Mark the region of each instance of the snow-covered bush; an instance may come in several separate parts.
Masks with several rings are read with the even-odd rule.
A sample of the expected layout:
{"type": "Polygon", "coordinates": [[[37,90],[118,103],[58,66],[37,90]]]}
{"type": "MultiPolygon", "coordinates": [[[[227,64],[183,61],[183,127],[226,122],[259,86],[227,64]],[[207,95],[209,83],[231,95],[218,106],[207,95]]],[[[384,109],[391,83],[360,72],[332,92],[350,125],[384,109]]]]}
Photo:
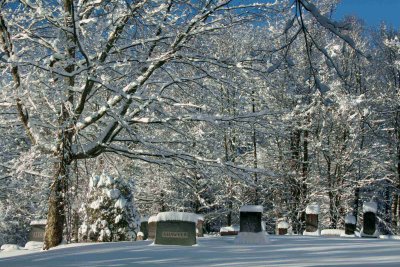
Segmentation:
{"type": "Polygon", "coordinates": [[[80,239],[85,240],[105,242],[116,241],[127,241],[135,239],[138,230],[139,216],[133,202],[133,184],[120,177],[114,178],[103,173],[101,176],[92,176],[89,185],[89,189],[87,201],[83,206],[84,217],[84,221],[79,230],[80,239]]]}

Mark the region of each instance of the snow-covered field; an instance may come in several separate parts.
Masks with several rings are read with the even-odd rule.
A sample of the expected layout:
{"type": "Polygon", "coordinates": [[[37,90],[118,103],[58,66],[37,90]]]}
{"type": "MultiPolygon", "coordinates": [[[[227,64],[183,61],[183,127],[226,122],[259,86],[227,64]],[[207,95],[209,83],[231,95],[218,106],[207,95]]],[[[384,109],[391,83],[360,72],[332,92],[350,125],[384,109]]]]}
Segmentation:
{"type": "Polygon", "coordinates": [[[192,247],[170,246],[155,246],[149,241],[64,245],[46,252],[18,251],[0,252],[0,266],[8,267],[17,266],[38,266],[42,267],[49,266],[91,267],[110,266],[182,266],[193,267],[200,266],[204,267],[213,266],[361,266],[400,266],[400,240],[376,239],[315,237],[303,236],[270,236],[271,243],[264,245],[235,245],[232,237],[207,237],[198,239],[198,245],[192,247]],[[15,252],[21,255],[15,256],[15,252]]]}

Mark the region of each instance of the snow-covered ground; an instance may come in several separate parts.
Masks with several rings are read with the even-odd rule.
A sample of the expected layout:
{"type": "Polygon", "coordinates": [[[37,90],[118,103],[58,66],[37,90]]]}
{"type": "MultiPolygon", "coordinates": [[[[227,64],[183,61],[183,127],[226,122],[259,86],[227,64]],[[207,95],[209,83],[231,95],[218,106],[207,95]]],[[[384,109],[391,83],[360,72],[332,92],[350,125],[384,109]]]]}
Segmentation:
{"type": "Polygon", "coordinates": [[[376,239],[315,237],[303,236],[270,236],[271,244],[261,245],[234,245],[234,236],[226,237],[207,237],[198,239],[198,245],[192,247],[170,246],[155,246],[149,241],[64,245],[46,252],[18,251],[16,252],[23,255],[15,256],[16,251],[0,252],[0,266],[8,267],[17,266],[36,266],[40,267],[51,266],[85,267],[116,266],[187,266],[191,267],[228,266],[352,266],[400,266],[400,240],[376,239]]]}

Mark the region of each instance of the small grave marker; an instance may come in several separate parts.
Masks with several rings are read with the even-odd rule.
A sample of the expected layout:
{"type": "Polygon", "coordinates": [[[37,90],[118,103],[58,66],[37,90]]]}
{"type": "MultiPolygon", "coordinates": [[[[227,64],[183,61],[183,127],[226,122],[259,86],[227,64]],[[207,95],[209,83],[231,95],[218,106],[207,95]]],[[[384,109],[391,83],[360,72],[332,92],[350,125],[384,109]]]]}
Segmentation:
{"type": "Polygon", "coordinates": [[[314,203],[309,205],[306,208],[306,228],[304,232],[303,231],[303,235],[314,235],[319,236],[320,234],[318,219],[318,216],[320,212],[319,204],[314,203]]]}
{"type": "Polygon", "coordinates": [[[229,226],[221,227],[220,230],[220,234],[221,236],[238,235],[240,228],[240,226],[238,225],[231,225],[233,226],[229,226]]]}
{"type": "Polygon", "coordinates": [[[45,229],[47,222],[46,218],[41,220],[37,220],[31,221],[30,226],[31,226],[31,230],[29,234],[29,241],[34,241],[43,242],[44,240],[45,229]]]}
{"type": "Polygon", "coordinates": [[[138,232],[136,239],[136,241],[140,241],[144,240],[144,233],[140,231],[141,232],[138,232]]]}
{"type": "Polygon", "coordinates": [[[289,223],[285,222],[287,221],[282,220],[280,221],[279,222],[277,228],[278,226],[278,235],[286,235],[288,233],[289,223]]]}
{"type": "Polygon", "coordinates": [[[196,244],[196,225],[198,221],[198,215],[192,213],[178,212],[162,212],[157,215],[157,224],[155,240],[154,244],[169,245],[175,245],[190,246],[196,244]]]}
{"type": "Polygon", "coordinates": [[[350,214],[348,214],[345,218],[345,235],[353,235],[355,234],[356,226],[356,217],[354,215],[350,214]]]}

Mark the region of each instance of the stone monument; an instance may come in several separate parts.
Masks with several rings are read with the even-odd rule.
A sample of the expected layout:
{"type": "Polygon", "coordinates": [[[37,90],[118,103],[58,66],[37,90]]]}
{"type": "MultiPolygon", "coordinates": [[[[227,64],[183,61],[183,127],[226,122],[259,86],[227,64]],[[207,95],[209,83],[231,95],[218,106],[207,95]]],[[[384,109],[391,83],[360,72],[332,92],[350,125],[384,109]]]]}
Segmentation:
{"type": "Polygon", "coordinates": [[[263,207],[259,205],[248,205],[240,207],[240,231],[235,240],[235,244],[265,244],[269,243],[268,237],[266,232],[262,230],[262,222],[261,218],[262,218],[263,207]]]}
{"type": "Polygon", "coordinates": [[[45,219],[40,219],[42,220],[37,220],[31,221],[30,226],[31,226],[31,230],[29,234],[29,241],[33,241],[44,242],[44,237],[45,229],[47,222],[47,220],[45,219]]]}
{"type": "Polygon", "coordinates": [[[320,236],[320,232],[318,218],[320,211],[319,205],[315,203],[311,204],[306,207],[306,217],[305,215],[306,223],[306,227],[304,233],[303,231],[303,235],[320,236]]]}
{"type": "Polygon", "coordinates": [[[196,225],[198,221],[198,215],[193,213],[177,212],[163,212],[158,214],[156,219],[157,225],[156,229],[155,244],[164,245],[174,245],[191,246],[196,244],[196,225]]]}
{"type": "Polygon", "coordinates": [[[379,236],[379,232],[377,231],[376,226],[377,218],[376,220],[377,207],[377,203],[375,202],[364,202],[363,205],[363,226],[361,230],[361,236],[364,237],[370,237],[375,238],[379,236]]]}

